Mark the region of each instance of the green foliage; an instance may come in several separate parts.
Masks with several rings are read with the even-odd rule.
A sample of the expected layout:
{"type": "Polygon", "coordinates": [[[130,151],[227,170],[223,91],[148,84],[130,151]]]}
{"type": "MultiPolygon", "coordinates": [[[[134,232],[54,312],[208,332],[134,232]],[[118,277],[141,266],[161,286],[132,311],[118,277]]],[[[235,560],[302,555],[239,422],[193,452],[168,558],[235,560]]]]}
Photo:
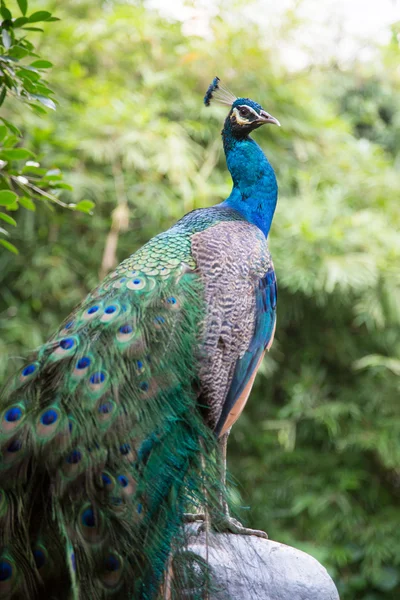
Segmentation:
{"type": "MultiPolygon", "coordinates": [[[[103,273],[192,208],[214,204],[230,192],[230,183],[223,157],[219,133],[225,113],[221,107],[202,108],[202,97],[212,77],[217,74],[237,93],[253,97],[282,122],[282,129],[266,128],[255,134],[277,171],[281,194],[270,240],[279,286],[277,334],[273,349],[264,362],[247,408],[232,432],[228,462],[236,482],[231,492],[238,505],[251,505],[250,525],[266,529],[271,537],[309,551],[327,566],[339,586],[342,600],[390,600],[400,595],[400,538],[399,529],[400,435],[399,382],[400,344],[400,220],[398,192],[400,76],[398,68],[399,27],[393,29],[393,40],[367,64],[356,63],[346,70],[316,67],[297,73],[289,72],[279,59],[280,47],[297,26],[294,18],[275,31],[275,42],[242,15],[236,19],[222,8],[211,23],[208,39],[182,33],[181,25],[141,6],[120,2],[100,4],[92,0],[51,3],[62,20],[41,39],[41,53],[56,65],[47,78],[60,101],[57,113],[50,112],[45,120],[34,112],[24,116],[24,142],[41,160],[45,177],[57,165],[73,185],[72,202],[87,211],[96,202],[95,216],[56,210],[49,217],[48,206],[37,201],[35,211],[22,211],[14,238],[22,253],[0,255],[1,376],[20,363],[27,350],[41,344],[98,280],[99,270],[103,273]]],[[[7,120],[17,119],[17,108],[8,106],[7,120]]],[[[34,10],[47,10],[42,1],[34,10]]]]}
{"type": "MultiPolygon", "coordinates": [[[[14,17],[4,0],[1,0],[0,9],[2,20],[0,27],[0,107],[8,97],[11,102],[15,99],[28,106],[38,115],[46,114],[44,107],[55,110],[56,106],[52,96],[53,92],[48,86],[44,76],[46,70],[52,67],[52,63],[39,57],[32,42],[28,40],[26,31],[43,32],[41,28],[36,27],[37,23],[59,21],[48,11],[35,11],[28,15],[28,0],[18,0],[18,7],[22,16],[14,17]]],[[[7,211],[17,211],[21,206],[32,211],[36,210],[35,201],[57,204],[61,206],[88,212],[93,205],[81,204],[66,204],[58,198],[64,190],[72,190],[71,186],[63,181],[63,176],[60,170],[42,168],[35,153],[21,146],[22,133],[10,120],[0,117],[2,123],[0,127],[0,206],[6,207],[7,211]]],[[[0,238],[0,244],[15,254],[19,252],[11,242],[0,238]]],[[[0,213],[0,218],[7,223],[15,226],[17,222],[7,213],[0,213]]],[[[0,234],[8,236],[10,232],[0,227],[0,234]]],[[[8,107],[6,102],[5,109],[7,114],[8,107]]]]}

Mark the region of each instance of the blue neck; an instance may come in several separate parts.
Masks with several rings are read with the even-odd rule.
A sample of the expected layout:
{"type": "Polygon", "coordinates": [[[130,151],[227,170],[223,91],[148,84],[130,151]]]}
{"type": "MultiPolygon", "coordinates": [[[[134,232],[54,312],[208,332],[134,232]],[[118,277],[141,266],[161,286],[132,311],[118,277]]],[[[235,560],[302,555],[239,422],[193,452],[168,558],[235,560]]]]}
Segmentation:
{"type": "Polygon", "coordinates": [[[227,119],[222,133],[227,165],[233,180],[233,188],[230,196],[219,206],[227,206],[240,212],[248,221],[261,229],[266,237],[269,233],[277,201],[278,187],[274,171],[260,147],[251,139],[247,136],[239,139],[232,134],[229,118],[227,119]]]}

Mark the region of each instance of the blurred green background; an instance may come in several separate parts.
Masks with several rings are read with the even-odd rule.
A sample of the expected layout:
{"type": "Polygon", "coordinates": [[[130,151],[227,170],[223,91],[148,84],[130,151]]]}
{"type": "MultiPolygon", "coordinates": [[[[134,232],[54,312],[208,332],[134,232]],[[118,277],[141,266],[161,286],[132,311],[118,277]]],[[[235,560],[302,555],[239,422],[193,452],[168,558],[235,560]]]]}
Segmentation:
{"type": "MultiPolygon", "coordinates": [[[[282,122],[282,128],[264,128],[255,135],[277,172],[281,195],[269,240],[279,283],[277,332],[273,348],[265,359],[246,410],[230,437],[229,464],[234,480],[232,490],[242,521],[266,530],[271,538],[309,552],[326,566],[338,585],[342,600],[386,600],[400,598],[400,112],[400,23],[393,24],[391,40],[376,46],[368,60],[321,61],[311,53],[301,68],[292,69],[280,55],[306,19],[298,1],[271,32],[245,15],[250,2],[216,2],[206,35],[198,35],[145,3],[91,0],[29,1],[29,11],[49,10],[62,20],[40,24],[45,32],[23,31],[42,58],[54,63],[46,77],[58,103],[56,111],[37,114],[8,94],[0,114],[21,129],[24,147],[33,151],[47,174],[47,183],[59,168],[74,191],[55,185],[56,195],[67,204],[85,199],[96,203],[92,215],[61,208],[37,195],[13,214],[18,227],[3,224],[19,254],[0,249],[0,378],[23,363],[26,352],[42,343],[107,270],[190,210],[214,204],[230,194],[230,185],[219,134],[226,110],[220,107],[203,108],[202,97],[213,76],[218,74],[236,94],[252,97],[282,122]]],[[[17,17],[23,0],[6,3],[17,17]]],[[[24,169],[23,159],[14,168],[24,169]]]]}

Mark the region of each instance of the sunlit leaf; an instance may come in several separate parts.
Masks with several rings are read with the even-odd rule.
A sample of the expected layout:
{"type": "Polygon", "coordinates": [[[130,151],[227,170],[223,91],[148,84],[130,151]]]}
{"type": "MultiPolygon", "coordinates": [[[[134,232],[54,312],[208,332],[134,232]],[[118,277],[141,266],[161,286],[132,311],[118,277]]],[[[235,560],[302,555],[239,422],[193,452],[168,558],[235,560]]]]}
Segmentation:
{"type": "Polygon", "coordinates": [[[91,214],[91,210],[95,207],[95,203],[89,200],[82,200],[76,204],[75,209],[76,210],[87,213],[91,214]]]}
{"type": "Polygon", "coordinates": [[[41,68],[49,68],[53,66],[53,64],[49,61],[40,59],[35,61],[29,66],[40,69],[41,68]]]}
{"type": "Polygon", "coordinates": [[[31,211],[36,211],[36,206],[32,200],[28,197],[24,196],[19,198],[19,204],[25,208],[31,211]]]}
{"type": "Polygon", "coordinates": [[[0,157],[5,159],[8,160],[18,160],[25,159],[30,157],[34,157],[34,153],[24,148],[16,148],[14,149],[4,149],[0,151],[0,157]]]}
{"type": "Polygon", "coordinates": [[[17,224],[16,222],[12,217],[5,213],[0,212],[0,219],[11,225],[16,226],[17,224]]]}
{"type": "Polygon", "coordinates": [[[11,243],[6,240],[0,239],[0,244],[4,247],[11,252],[15,254],[19,254],[19,252],[17,248],[11,243]]]}
{"type": "Polygon", "coordinates": [[[17,198],[17,194],[9,190],[0,190],[0,205],[3,206],[7,206],[11,205],[15,202],[17,198]]]}

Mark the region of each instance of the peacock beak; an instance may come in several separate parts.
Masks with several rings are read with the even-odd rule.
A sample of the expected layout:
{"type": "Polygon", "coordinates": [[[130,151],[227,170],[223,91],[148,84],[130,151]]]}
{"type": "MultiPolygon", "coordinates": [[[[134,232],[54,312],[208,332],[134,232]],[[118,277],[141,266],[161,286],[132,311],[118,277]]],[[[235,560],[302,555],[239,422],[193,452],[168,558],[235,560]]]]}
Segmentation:
{"type": "Polygon", "coordinates": [[[274,117],[265,111],[261,110],[259,118],[257,122],[261,124],[274,124],[280,127],[281,125],[279,121],[274,117]]]}

